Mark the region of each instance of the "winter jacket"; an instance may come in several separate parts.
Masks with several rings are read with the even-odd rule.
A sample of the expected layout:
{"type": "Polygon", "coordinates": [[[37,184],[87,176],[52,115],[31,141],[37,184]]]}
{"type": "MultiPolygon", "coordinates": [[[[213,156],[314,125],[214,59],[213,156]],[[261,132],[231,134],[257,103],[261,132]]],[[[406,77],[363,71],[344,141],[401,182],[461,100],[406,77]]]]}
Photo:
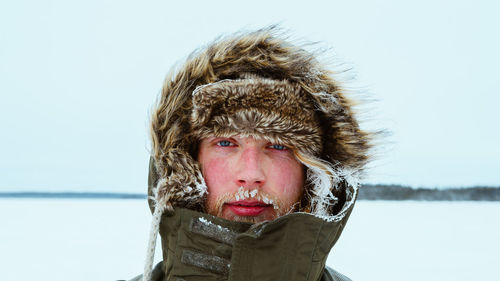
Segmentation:
{"type": "Polygon", "coordinates": [[[151,115],[151,138],[152,144],[148,195],[153,216],[143,278],[150,280],[183,281],[198,280],[232,280],[236,281],[259,280],[347,280],[339,274],[325,268],[325,262],[330,250],[339,237],[353,207],[364,168],[370,157],[368,151],[371,146],[371,134],[360,128],[353,107],[354,103],[328,69],[316,59],[315,55],[295,46],[277,34],[277,29],[271,28],[224,37],[190,55],[184,64],[175,70],[166,78],[161,95],[151,115]],[[305,168],[307,178],[304,184],[304,195],[298,212],[280,217],[274,220],[253,225],[221,219],[204,213],[206,196],[209,191],[197,160],[197,150],[200,140],[210,136],[229,137],[237,135],[262,139],[292,148],[305,168]],[[161,236],[164,263],[152,269],[157,233],[161,236]]]}
{"type": "MultiPolygon", "coordinates": [[[[275,220],[254,225],[226,220],[206,214],[182,208],[176,208],[174,214],[170,216],[164,215],[161,222],[161,232],[169,235],[162,236],[163,254],[164,262],[157,265],[153,271],[153,281],[217,281],[221,280],[236,281],[275,281],[280,280],[299,281],[351,280],[341,274],[329,268],[325,268],[325,263],[331,248],[335,244],[341,233],[349,214],[339,221],[335,222],[330,222],[306,213],[293,213],[279,218],[275,220]]],[[[130,281],[141,280],[139,275],[130,281]]]]}

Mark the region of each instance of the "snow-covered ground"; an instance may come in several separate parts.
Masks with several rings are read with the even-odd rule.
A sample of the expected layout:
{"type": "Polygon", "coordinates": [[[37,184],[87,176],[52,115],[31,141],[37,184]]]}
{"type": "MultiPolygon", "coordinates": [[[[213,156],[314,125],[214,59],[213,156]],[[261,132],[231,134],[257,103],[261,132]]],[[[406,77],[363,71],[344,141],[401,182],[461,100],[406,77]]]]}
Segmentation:
{"type": "MultiPolygon", "coordinates": [[[[498,219],[500,212],[500,203],[490,202],[413,202],[359,201],[343,234],[331,253],[327,264],[357,281],[390,280],[440,280],[460,281],[465,280],[500,280],[500,226],[498,219]]],[[[60,281],[89,281],[129,279],[142,271],[150,220],[150,214],[145,200],[99,200],[27,199],[0,199],[0,264],[2,281],[35,280],[60,281]]],[[[157,249],[157,261],[161,254],[157,249]]]]}

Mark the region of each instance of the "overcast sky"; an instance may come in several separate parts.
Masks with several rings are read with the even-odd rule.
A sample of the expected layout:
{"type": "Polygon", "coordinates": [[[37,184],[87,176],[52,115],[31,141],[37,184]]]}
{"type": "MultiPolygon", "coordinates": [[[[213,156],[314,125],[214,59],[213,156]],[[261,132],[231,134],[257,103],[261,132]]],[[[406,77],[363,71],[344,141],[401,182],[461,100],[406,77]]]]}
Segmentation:
{"type": "Polygon", "coordinates": [[[216,36],[242,30],[250,30],[278,22],[299,42],[320,41],[320,46],[332,48],[328,57],[331,63],[352,67],[356,81],[345,86],[373,100],[365,108],[370,112],[364,116],[366,129],[386,128],[391,134],[385,138],[365,183],[390,183],[430,187],[485,185],[500,185],[500,133],[498,128],[500,96],[499,68],[500,63],[499,6],[498,1],[244,1],[106,1],[35,1],[3,1],[0,5],[0,192],[21,190],[145,192],[147,179],[149,110],[160,91],[165,74],[176,63],[180,63],[191,51],[212,41],[216,36]]]}

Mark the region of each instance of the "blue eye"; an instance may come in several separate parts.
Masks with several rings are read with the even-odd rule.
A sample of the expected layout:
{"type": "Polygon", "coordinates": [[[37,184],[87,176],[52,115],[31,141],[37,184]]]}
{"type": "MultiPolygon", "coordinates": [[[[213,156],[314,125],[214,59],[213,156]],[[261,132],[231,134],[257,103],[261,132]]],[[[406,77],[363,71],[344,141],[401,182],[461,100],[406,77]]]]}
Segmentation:
{"type": "Polygon", "coordinates": [[[224,147],[227,147],[231,145],[231,142],[226,140],[224,140],[217,142],[217,145],[224,147]]]}
{"type": "Polygon", "coordinates": [[[275,145],[271,145],[271,148],[278,150],[285,150],[288,148],[282,145],[273,144],[275,145]]]}

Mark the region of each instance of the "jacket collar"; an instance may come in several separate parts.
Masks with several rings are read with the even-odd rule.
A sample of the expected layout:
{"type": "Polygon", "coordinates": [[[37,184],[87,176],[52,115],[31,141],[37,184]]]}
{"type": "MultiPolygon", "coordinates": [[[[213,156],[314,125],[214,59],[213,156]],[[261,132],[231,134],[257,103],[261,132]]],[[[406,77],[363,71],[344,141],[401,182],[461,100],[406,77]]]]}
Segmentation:
{"type": "Polygon", "coordinates": [[[353,206],[350,206],[347,214],[340,221],[327,221],[307,213],[294,213],[280,217],[275,220],[254,225],[245,223],[231,221],[183,208],[176,208],[172,214],[162,216],[160,227],[162,242],[165,276],[166,280],[224,280],[239,281],[262,280],[308,280],[313,281],[320,280],[328,254],[340,235],[353,206]]]}

